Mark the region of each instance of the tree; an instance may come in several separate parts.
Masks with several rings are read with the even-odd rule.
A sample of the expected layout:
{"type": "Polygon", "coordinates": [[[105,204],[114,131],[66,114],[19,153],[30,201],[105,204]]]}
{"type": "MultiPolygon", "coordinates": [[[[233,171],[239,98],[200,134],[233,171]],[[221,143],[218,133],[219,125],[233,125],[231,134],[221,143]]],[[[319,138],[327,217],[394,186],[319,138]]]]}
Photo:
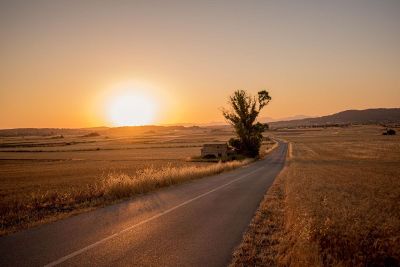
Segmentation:
{"type": "Polygon", "coordinates": [[[243,90],[237,90],[229,99],[230,110],[224,109],[222,111],[225,118],[234,128],[238,138],[229,140],[229,144],[237,149],[238,151],[246,156],[253,157],[258,156],[262,140],[262,133],[267,127],[263,123],[255,122],[261,110],[268,104],[271,99],[268,92],[264,90],[258,92],[258,97],[252,96],[243,90]]]}

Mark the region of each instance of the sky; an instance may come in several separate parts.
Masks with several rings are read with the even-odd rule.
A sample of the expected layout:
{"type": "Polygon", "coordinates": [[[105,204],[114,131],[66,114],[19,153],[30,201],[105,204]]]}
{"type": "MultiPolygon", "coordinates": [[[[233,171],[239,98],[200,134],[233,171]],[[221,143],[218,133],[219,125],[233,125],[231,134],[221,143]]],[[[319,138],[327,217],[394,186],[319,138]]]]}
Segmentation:
{"type": "Polygon", "coordinates": [[[298,0],[256,1],[125,1],[121,0],[109,1],[64,0],[34,1],[0,1],[0,128],[33,127],[91,127],[100,125],[202,123],[223,121],[221,107],[227,106],[227,100],[234,90],[244,89],[253,94],[262,89],[268,90],[273,99],[260,116],[280,118],[296,115],[326,115],[348,109],[361,109],[383,107],[400,107],[400,0],[367,0],[305,1],[298,0]],[[134,108],[124,106],[127,102],[135,104],[134,108]],[[134,119],[126,120],[126,115],[134,119]]]}

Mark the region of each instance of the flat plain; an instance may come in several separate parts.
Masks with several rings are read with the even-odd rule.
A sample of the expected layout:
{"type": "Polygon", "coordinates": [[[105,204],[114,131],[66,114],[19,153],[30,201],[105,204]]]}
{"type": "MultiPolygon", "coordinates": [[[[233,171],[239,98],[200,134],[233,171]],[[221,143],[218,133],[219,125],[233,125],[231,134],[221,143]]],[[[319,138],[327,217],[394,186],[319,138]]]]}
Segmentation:
{"type": "Polygon", "coordinates": [[[400,136],[383,136],[384,127],[371,125],[372,126],[359,126],[305,129],[284,129],[275,131],[275,136],[290,142],[289,156],[286,167],[277,178],[261,204],[241,244],[235,252],[232,265],[237,266],[255,265],[260,266],[270,265],[287,266],[399,266],[400,259],[400,136]]]}
{"type": "Polygon", "coordinates": [[[231,135],[230,131],[202,129],[198,130],[168,131],[134,136],[104,136],[86,137],[70,135],[62,138],[54,137],[4,137],[0,139],[0,195],[2,199],[12,198],[36,192],[44,192],[50,190],[68,190],[72,187],[77,188],[90,184],[111,172],[119,172],[133,175],[139,170],[152,167],[157,168],[170,165],[179,167],[184,166],[203,165],[208,163],[196,163],[185,160],[190,156],[199,155],[202,144],[208,142],[218,142],[225,141],[231,135]],[[214,134],[210,135],[211,130],[214,134]]]}
{"type": "MultiPolygon", "coordinates": [[[[216,143],[225,142],[234,135],[230,127],[188,127],[173,130],[169,129],[134,134],[118,131],[118,134],[110,135],[105,132],[92,135],[75,135],[0,137],[0,235],[57,219],[99,206],[108,204],[162,187],[232,169],[247,162],[234,162],[223,164],[193,161],[189,158],[200,155],[200,149],[204,143],[216,143]]],[[[262,147],[267,149],[268,144],[262,147]]]]}

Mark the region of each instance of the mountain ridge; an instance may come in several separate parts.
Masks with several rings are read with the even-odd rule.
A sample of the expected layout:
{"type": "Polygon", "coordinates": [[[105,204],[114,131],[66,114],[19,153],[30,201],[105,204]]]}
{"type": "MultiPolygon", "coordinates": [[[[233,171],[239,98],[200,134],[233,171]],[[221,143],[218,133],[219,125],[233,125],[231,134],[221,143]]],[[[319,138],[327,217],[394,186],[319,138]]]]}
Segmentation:
{"type": "Polygon", "coordinates": [[[359,110],[355,109],[347,110],[332,114],[318,117],[295,120],[281,121],[271,122],[270,126],[274,128],[285,127],[314,126],[312,125],[344,124],[365,124],[388,123],[400,123],[400,108],[373,108],[369,109],[359,110]]]}

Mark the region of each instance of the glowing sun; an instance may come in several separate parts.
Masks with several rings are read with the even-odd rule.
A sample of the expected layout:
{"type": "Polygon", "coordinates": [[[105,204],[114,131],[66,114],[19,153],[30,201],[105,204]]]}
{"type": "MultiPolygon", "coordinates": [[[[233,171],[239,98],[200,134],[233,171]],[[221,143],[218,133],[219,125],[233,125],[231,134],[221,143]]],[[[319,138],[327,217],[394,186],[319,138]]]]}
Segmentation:
{"type": "Polygon", "coordinates": [[[155,118],[156,112],[156,104],[154,100],[149,96],[140,92],[133,90],[125,90],[116,94],[109,99],[107,107],[107,115],[108,119],[113,125],[118,126],[128,126],[147,125],[153,123],[155,118]]]}

